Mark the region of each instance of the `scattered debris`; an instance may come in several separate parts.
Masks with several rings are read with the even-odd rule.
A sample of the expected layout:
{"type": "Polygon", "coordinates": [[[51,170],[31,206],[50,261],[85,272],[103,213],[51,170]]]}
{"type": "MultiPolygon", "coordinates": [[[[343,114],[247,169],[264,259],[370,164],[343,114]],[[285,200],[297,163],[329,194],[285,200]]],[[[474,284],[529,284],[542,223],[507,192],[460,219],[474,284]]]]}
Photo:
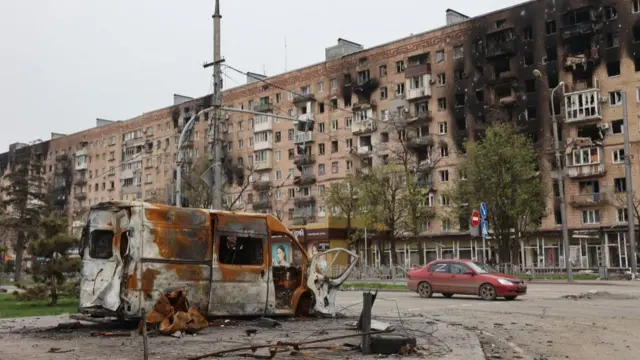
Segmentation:
{"type": "Polygon", "coordinates": [[[46,352],[50,353],[54,353],[58,354],[65,353],[73,352],[75,349],[66,350],[62,350],[59,348],[52,347],[46,352]]]}
{"type": "Polygon", "coordinates": [[[143,326],[150,324],[157,325],[160,333],[164,335],[170,335],[179,337],[184,333],[192,334],[210,326],[207,320],[201,313],[197,307],[193,306],[189,307],[186,292],[182,290],[178,290],[160,297],[153,309],[146,317],[145,321],[140,323],[138,330],[141,334],[143,326]]]}
{"type": "Polygon", "coordinates": [[[415,337],[411,337],[395,334],[380,334],[371,336],[371,353],[373,354],[394,355],[392,354],[407,355],[413,353],[415,350],[417,345],[417,341],[415,337]]]}
{"type": "Polygon", "coordinates": [[[601,299],[624,300],[629,300],[638,299],[638,297],[625,294],[615,294],[605,291],[591,291],[586,293],[565,295],[561,298],[573,300],[577,300],[588,299],[586,300],[595,299],[601,299]]]}
{"type": "Polygon", "coordinates": [[[76,321],[77,322],[60,323],[56,326],[48,330],[49,331],[60,331],[62,332],[75,330],[80,329],[82,325],[81,323],[76,321]]]}
{"type": "Polygon", "coordinates": [[[251,336],[256,334],[258,330],[256,329],[249,329],[245,330],[246,337],[247,336],[251,336]]]}
{"type": "Polygon", "coordinates": [[[258,319],[251,323],[249,325],[261,328],[275,328],[282,327],[282,324],[275,320],[269,318],[263,317],[258,319]]]}
{"type": "MultiPolygon", "coordinates": [[[[279,341],[275,344],[265,344],[248,346],[219,351],[190,358],[188,360],[199,360],[212,357],[220,357],[226,354],[235,353],[248,350],[252,352],[251,357],[268,359],[272,358],[280,351],[291,351],[292,348],[297,353],[316,347],[303,347],[303,345],[307,345],[320,343],[330,341],[362,336],[363,335],[376,335],[391,332],[388,330],[386,331],[372,331],[368,333],[361,333],[338,336],[307,341],[299,342],[285,342],[279,341]],[[268,349],[270,355],[256,355],[255,352],[259,349],[268,349]]],[[[247,357],[247,354],[240,354],[239,356],[247,357]]]]}
{"type": "MultiPolygon", "coordinates": [[[[382,331],[388,330],[391,329],[391,324],[371,319],[371,330],[382,331]]],[[[358,328],[358,322],[353,322],[355,323],[348,324],[347,326],[352,329],[355,329],[362,330],[358,328]]]]}
{"type": "Polygon", "coordinates": [[[98,336],[103,337],[130,337],[132,334],[129,332],[93,332],[90,334],[93,338],[98,336]]]}

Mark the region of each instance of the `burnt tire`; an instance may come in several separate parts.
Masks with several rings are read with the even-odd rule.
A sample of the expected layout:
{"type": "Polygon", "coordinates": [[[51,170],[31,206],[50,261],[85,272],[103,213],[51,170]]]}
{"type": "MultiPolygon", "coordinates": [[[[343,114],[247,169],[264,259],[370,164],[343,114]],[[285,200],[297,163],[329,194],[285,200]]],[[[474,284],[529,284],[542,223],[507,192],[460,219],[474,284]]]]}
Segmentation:
{"type": "Polygon", "coordinates": [[[510,301],[512,301],[516,299],[518,297],[516,296],[505,296],[505,298],[504,296],[505,300],[510,301]]]}
{"type": "Polygon", "coordinates": [[[495,287],[490,284],[486,283],[481,286],[479,290],[479,294],[482,299],[486,301],[491,301],[495,300],[497,296],[495,287]]]}
{"type": "Polygon", "coordinates": [[[418,286],[417,291],[421,298],[428,298],[432,297],[433,293],[433,292],[432,288],[430,284],[426,282],[422,282],[418,284],[418,286]]]}
{"type": "Polygon", "coordinates": [[[452,298],[454,294],[452,293],[443,293],[443,295],[442,293],[443,297],[448,298],[452,298]]]}

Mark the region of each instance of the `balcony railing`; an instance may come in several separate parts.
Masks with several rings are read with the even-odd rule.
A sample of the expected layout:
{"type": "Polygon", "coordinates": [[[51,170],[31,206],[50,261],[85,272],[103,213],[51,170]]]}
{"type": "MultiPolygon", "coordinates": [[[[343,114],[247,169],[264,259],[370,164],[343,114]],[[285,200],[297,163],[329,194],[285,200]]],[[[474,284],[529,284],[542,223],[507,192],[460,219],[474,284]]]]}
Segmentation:
{"type": "Polygon", "coordinates": [[[563,27],[561,31],[562,37],[564,39],[569,39],[573,37],[581,36],[593,33],[602,29],[602,23],[597,24],[593,21],[589,20],[589,21],[582,22],[577,24],[573,24],[563,27]]]}
{"type": "Polygon", "coordinates": [[[87,180],[86,178],[82,178],[78,177],[74,179],[74,184],[78,186],[82,186],[87,184],[87,180]]]}
{"type": "Polygon", "coordinates": [[[308,205],[315,204],[316,200],[315,196],[311,195],[309,196],[303,196],[294,198],[294,205],[297,206],[303,206],[308,205]]]}
{"type": "Polygon", "coordinates": [[[516,45],[515,40],[509,40],[502,43],[489,45],[485,50],[485,57],[488,58],[507,55],[516,54],[516,45]]]}
{"type": "Polygon", "coordinates": [[[74,196],[75,199],[81,201],[85,200],[87,197],[86,193],[82,192],[77,192],[79,193],[75,193],[74,196]]]}
{"type": "Polygon", "coordinates": [[[434,145],[434,141],[432,137],[430,136],[423,136],[421,137],[416,137],[410,138],[407,144],[409,147],[415,150],[418,149],[425,149],[429,147],[434,145]]]}
{"type": "Polygon", "coordinates": [[[266,140],[268,141],[254,141],[254,145],[253,147],[254,151],[257,151],[271,149],[273,148],[273,144],[271,140],[266,140]]]}
{"type": "Polygon", "coordinates": [[[314,139],[313,132],[309,131],[305,132],[299,132],[295,134],[294,138],[294,142],[297,143],[310,142],[314,141],[314,139]]]}
{"type": "Polygon", "coordinates": [[[357,149],[357,154],[363,156],[371,155],[373,151],[373,146],[371,145],[366,145],[364,146],[359,146],[357,149]]]}
{"type": "Polygon", "coordinates": [[[375,132],[377,128],[376,123],[373,119],[368,119],[363,121],[355,122],[352,125],[352,133],[355,135],[359,135],[372,132],[375,132]]]}
{"type": "Polygon", "coordinates": [[[302,155],[296,155],[294,158],[294,164],[297,166],[310,165],[315,163],[315,156],[311,154],[304,154],[302,155]]]}
{"type": "Polygon", "coordinates": [[[316,178],[315,174],[311,173],[307,174],[303,174],[300,176],[296,176],[294,179],[294,184],[300,186],[312,185],[316,182],[316,178]]]}
{"type": "Polygon", "coordinates": [[[259,200],[254,202],[253,205],[253,210],[262,210],[271,209],[272,205],[270,200],[268,199],[264,199],[266,200],[259,200]]]}
{"type": "Polygon", "coordinates": [[[255,133],[265,131],[271,131],[273,128],[273,118],[272,116],[264,115],[259,115],[254,118],[254,129],[253,129],[255,133]]]}
{"type": "Polygon", "coordinates": [[[297,104],[305,102],[314,101],[315,101],[315,97],[314,94],[305,94],[301,95],[296,95],[293,100],[294,103],[297,104]]]}
{"type": "Polygon", "coordinates": [[[432,112],[429,110],[425,111],[420,111],[416,114],[417,113],[412,113],[408,119],[409,122],[418,121],[420,122],[430,120],[433,118],[432,112]]]}
{"type": "Polygon", "coordinates": [[[425,63],[423,64],[410,65],[404,70],[405,78],[409,78],[426,74],[431,74],[431,64],[429,63],[425,63]]]}
{"type": "Polygon", "coordinates": [[[265,181],[261,180],[253,183],[253,189],[256,191],[265,191],[270,189],[271,187],[271,181],[267,180],[265,181]]]}
{"type": "Polygon", "coordinates": [[[593,164],[591,165],[573,166],[569,166],[565,168],[565,172],[568,177],[574,179],[589,177],[604,176],[606,172],[604,164],[593,164]]]}
{"type": "Polygon", "coordinates": [[[597,88],[590,88],[572,92],[565,94],[565,122],[570,123],[575,123],[585,121],[602,119],[602,114],[600,102],[600,90],[597,88]]]}
{"type": "Polygon", "coordinates": [[[271,103],[262,103],[255,105],[253,110],[257,112],[272,112],[274,108],[274,105],[271,103]]]}
{"type": "Polygon", "coordinates": [[[293,218],[296,219],[308,219],[313,217],[314,213],[313,208],[306,207],[304,208],[299,208],[294,210],[293,218]]]}
{"type": "Polygon", "coordinates": [[[408,88],[407,91],[407,100],[414,100],[432,96],[431,95],[431,88],[427,85],[429,84],[425,84],[425,86],[418,88],[412,88],[414,89],[408,88]]]}
{"type": "Polygon", "coordinates": [[[583,207],[597,206],[604,205],[609,203],[609,194],[604,192],[597,192],[599,193],[581,194],[572,195],[571,200],[571,206],[578,208],[583,207]]]}

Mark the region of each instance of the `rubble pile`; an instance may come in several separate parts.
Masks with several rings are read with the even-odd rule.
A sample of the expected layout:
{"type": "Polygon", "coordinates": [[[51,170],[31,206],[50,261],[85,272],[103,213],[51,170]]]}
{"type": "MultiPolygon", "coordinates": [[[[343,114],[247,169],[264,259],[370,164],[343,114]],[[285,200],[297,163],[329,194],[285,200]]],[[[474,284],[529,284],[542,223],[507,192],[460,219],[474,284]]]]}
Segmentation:
{"type": "Polygon", "coordinates": [[[161,334],[179,337],[184,333],[192,334],[208,327],[208,320],[202,314],[197,307],[193,306],[189,307],[186,292],[182,290],[178,290],[160,297],[152,310],[144,320],[138,327],[138,331],[142,333],[142,327],[151,325],[157,328],[161,334]]]}

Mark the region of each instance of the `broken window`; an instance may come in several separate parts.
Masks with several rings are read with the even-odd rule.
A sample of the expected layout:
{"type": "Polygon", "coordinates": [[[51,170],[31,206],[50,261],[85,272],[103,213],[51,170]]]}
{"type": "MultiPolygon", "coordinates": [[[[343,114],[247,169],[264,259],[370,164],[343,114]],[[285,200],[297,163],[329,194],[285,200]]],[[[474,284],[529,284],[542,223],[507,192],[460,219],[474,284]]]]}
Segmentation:
{"type": "Polygon", "coordinates": [[[533,53],[526,53],[523,57],[523,62],[525,66],[530,66],[534,64],[534,58],[533,53]]]}
{"type": "Polygon", "coordinates": [[[380,65],[379,68],[379,76],[381,77],[385,77],[387,74],[387,65],[380,65]]]}
{"type": "Polygon", "coordinates": [[[579,138],[589,138],[594,141],[597,141],[602,140],[603,137],[600,128],[595,124],[592,124],[588,125],[581,126],[577,129],[577,133],[579,138]]]}
{"type": "Polygon", "coordinates": [[[475,93],[477,99],[480,103],[484,102],[484,90],[482,89],[478,89],[480,90],[476,90],[475,93]]]}
{"type": "Polygon", "coordinates": [[[533,38],[533,31],[532,26],[525,26],[527,27],[523,28],[523,36],[524,40],[532,40],[533,38]]]}
{"type": "Polygon", "coordinates": [[[446,110],[447,106],[446,98],[439,98],[437,99],[438,107],[438,111],[442,111],[446,110]]]}
{"type": "Polygon", "coordinates": [[[548,35],[556,33],[556,24],[555,20],[551,20],[546,22],[546,28],[545,26],[546,34],[548,35]]]}
{"type": "Polygon", "coordinates": [[[404,72],[405,68],[405,62],[402,60],[396,62],[396,71],[397,73],[401,73],[404,72]]]}
{"type": "Polygon", "coordinates": [[[454,59],[459,59],[463,58],[464,53],[463,46],[455,46],[453,49],[453,53],[454,59]]]}
{"type": "Polygon", "coordinates": [[[437,74],[437,85],[440,86],[445,85],[446,81],[446,74],[444,73],[441,73],[437,74]]]}
{"type": "Polygon", "coordinates": [[[445,54],[444,49],[441,49],[436,51],[436,62],[439,63],[443,62],[445,58],[445,54]]]}
{"type": "Polygon", "coordinates": [[[93,230],[91,233],[91,239],[89,249],[89,257],[96,259],[111,259],[113,256],[113,242],[114,232],[109,230],[93,230]]]}
{"type": "Polygon", "coordinates": [[[624,133],[623,120],[621,119],[619,120],[615,120],[611,122],[611,128],[612,134],[622,134],[624,133]]]}
{"type": "Polygon", "coordinates": [[[526,110],[526,117],[527,121],[533,121],[536,119],[537,115],[537,109],[534,107],[527,107],[526,110]]]}
{"type": "Polygon", "coordinates": [[[626,192],[626,179],[624,178],[615,178],[614,181],[614,188],[616,193],[622,193],[626,192]]]}
{"type": "Polygon", "coordinates": [[[455,94],[455,107],[463,107],[465,104],[465,94],[455,94]]]}
{"type": "Polygon", "coordinates": [[[618,17],[617,11],[615,7],[616,6],[605,6],[604,9],[604,17],[605,21],[607,21],[615,19],[618,17]]]}
{"type": "Polygon", "coordinates": [[[621,91],[614,91],[609,93],[609,97],[610,99],[609,104],[612,106],[621,105],[622,101],[622,98],[621,91]]]}
{"type": "Polygon", "coordinates": [[[357,76],[358,85],[366,82],[370,79],[370,73],[368,69],[360,71],[358,71],[357,76]]]}
{"type": "Polygon", "coordinates": [[[609,77],[619,76],[620,74],[620,61],[612,61],[606,63],[607,73],[609,77]]]}
{"type": "Polygon", "coordinates": [[[557,61],[557,48],[555,47],[547,47],[546,49],[547,59],[546,57],[547,62],[556,61],[557,61]]]}
{"type": "Polygon", "coordinates": [[[619,45],[619,36],[617,32],[613,33],[607,33],[606,36],[606,46],[607,48],[618,47],[619,45]]]}
{"type": "Polygon", "coordinates": [[[618,148],[620,149],[614,149],[612,152],[612,162],[615,164],[619,164],[623,163],[625,159],[624,150],[623,148],[618,148]]]}
{"type": "Polygon", "coordinates": [[[254,236],[245,236],[245,234],[238,236],[234,234],[221,234],[219,237],[218,256],[218,260],[221,264],[236,265],[259,265],[263,264],[263,238],[254,236]]]}

